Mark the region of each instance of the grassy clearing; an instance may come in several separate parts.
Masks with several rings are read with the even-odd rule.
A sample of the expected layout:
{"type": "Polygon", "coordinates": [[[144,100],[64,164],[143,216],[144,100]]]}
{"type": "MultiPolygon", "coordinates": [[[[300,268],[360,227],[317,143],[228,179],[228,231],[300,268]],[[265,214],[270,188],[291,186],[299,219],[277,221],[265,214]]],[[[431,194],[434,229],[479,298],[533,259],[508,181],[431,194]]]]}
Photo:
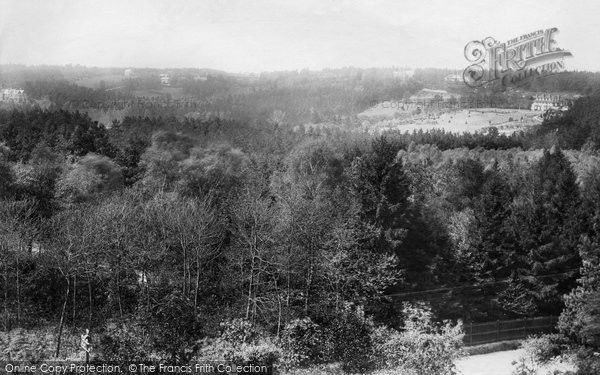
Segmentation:
{"type": "Polygon", "coordinates": [[[541,123],[540,113],[528,110],[488,108],[466,109],[454,111],[448,111],[437,113],[424,113],[417,115],[404,115],[397,118],[382,119],[375,117],[371,118],[364,116],[368,111],[364,112],[362,117],[366,120],[362,124],[370,131],[397,130],[411,132],[420,130],[425,131],[439,129],[457,133],[471,133],[484,131],[490,127],[495,127],[502,133],[509,133],[541,123]]]}
{"type": "Polygon", "coordinates": [[[88,87],[89,88],[96,89],[100,87],[100,84],[103,80],[106,88],[110,88],[115,86],[119,86],[123,84],[124,76],[121,74],[105,74],[78,80],[77,79],[74,83],[80,86],[88,87]]]}
{"type": "Polygon", "coordinates": [[[155,89],[150,89],[134,90],[132,95],[139,97],[163,97],[171,94],[172,99],[180,99],[185,97],[183,92],[183,88],[179,87],[162,87],[155,89]]]}

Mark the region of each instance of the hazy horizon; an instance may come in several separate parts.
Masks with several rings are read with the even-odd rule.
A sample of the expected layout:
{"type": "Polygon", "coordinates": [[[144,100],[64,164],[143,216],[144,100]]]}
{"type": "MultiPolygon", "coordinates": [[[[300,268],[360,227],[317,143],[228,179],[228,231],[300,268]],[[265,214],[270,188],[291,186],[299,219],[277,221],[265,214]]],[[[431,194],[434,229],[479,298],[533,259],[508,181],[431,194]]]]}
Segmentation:
{"type": "Polygon", "coordinates": [[[467,0],[454,5],[439,1],[410,1],[399,3],[388,1],[305,1],[301,2],[262,0],[250,3],[239,0],[225,1],[185,1],[169,2],[161,0],[119,2],[115,0],[99,1],[84,0],[80,1],[0,0],[3,11],[0,15],[0,64],[49,65],[81,65],[91,67],[123,67],[165,69],[190,68],[222,70],[231,73],[254,73],[280,71],[337,69],[346,67],[365,68],[383,68],[394,67],[463,69],[468,65],[463,55],[464,46],[471,40],[480,40],[488,36],[504,41],[541,29],[556,27],[561,31],[556,37],[559,47],[572,51],[574,57],[566,61],[567,70],[600,71],[600,50],[593,48],[590,30],[594,29],[600,3],[591,1],[572,3],[564,0],[524,1],[514,8],[500,8],[496,2],[467,0]],[[499,19],[496,14],[511,14],[509,19],[499,19]]]}

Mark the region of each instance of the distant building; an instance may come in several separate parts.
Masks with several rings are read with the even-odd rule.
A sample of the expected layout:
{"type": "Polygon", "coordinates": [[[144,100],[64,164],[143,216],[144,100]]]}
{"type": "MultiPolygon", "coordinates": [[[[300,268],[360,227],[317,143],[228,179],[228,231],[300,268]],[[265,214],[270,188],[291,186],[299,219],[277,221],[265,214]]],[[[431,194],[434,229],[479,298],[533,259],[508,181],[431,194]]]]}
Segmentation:
{"type": "Polygon", "coordinates": [[[134,77],[134,73],[132,69],[126,69],[124,72],[124,76],[127,78],[132,78],[134,77]]]}
{"type": "Polygon", "coordinates": [[[0,102],[9,103],[24,103],[27,101],[27,97],[23,89],[18,89],[9,88],[5,89],[1,89],[0,96],[0,102]]]}
{"type": "Polygon", "coordinates": [[[170,74],[166,73],[162,73],[164,74],[160,74],[160,78],[161,84],[166,86],[170,86],[171,82],[171,78],[170,74]]]}
{"type": "Polygon", "coordinates": [[[548,110],[559,110],[561,111],[569,109],[569,101],[564,99],[560,95],[552,94],[539,94],[534,97],[534,101],[531,106],[531,110],[534,111],[544,112],[548,110]]]}

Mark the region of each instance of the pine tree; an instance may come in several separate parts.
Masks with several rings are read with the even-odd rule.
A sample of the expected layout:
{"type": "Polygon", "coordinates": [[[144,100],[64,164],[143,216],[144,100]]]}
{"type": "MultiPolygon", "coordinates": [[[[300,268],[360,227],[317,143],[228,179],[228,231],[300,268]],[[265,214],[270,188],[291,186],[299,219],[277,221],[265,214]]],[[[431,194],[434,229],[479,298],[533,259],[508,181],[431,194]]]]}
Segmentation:
{"type": "Polygon", "coordinates": [[[521,245],[527,253],[529,267],[522,270],[522,279],[531,285],[530,290],[541,313],[558,314],[562,306],[562,295],[569,292],[574,286],[580,259],[577,249],[578,237],[583,231],[582,225],[585,221],[581,217],[581,198],[575,175],[568,160],[560,150],[554,149],[546,151],[533,170],[532,177],[532,187],[526,204],[521,207],[520,217],[517,223],[521,245]]]}

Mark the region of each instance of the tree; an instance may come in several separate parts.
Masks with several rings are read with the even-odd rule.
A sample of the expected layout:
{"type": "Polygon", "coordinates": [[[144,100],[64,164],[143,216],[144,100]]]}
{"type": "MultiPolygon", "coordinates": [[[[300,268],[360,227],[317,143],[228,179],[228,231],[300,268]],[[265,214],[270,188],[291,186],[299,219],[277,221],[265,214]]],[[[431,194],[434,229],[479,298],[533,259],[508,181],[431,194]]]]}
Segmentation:
{"type": "Polygon", "coordinates": [[[9,331],[13,320],[17,327],[21,327],[22,319],[22,313],[25,302],[24,298],[29,297],[23,292],[27,280],[28,264],[31,257],[31,243],[37,235],[37,229],[34,224],[34,211],[30,203],[7,200],[0,200],[0,264],[3,280],[2,288],[3,296],[4,329],[9,331]]]}
{"type": "Polygon", "coordinates": [[[405,217],[408,207],[408,198],[410,194],[408,178],[404,172],[401,160],[396,159],[399,148],[384,137],[379,137],[372,142],[372,151],[356,159],[352,165],[352,188],[361,207],[361,214],[366,221],[381,227],[385,241],[393,247],[398,246],[404,235],[403,227],[405,217]]]}
{"type": "MultiPolygon", "coordinates": [[[[268,296],[273,293],[277,295],[280,293],[277,281],[277,272],[281,265],[278,261],[275,245],[275,234],[277,223],[277,215],[274,207],[266,200],[258,196],[253,191],[247,191],[231,208],[232,221],[230,228],[234,243],[232,250],[230,261],[237,268],[236,272],[241,276],[241,286],[245,286],[245,316],[247,320],[255,321],[268,310],[269,300],[268,296]]],[[[278,305],[279,315],[282,311],[278,305]]]]}
{"type": "Polygon", "coordinates": [[[194,342],[202,336],[202,328],[200,322],[194,314],[193,301],[185,296],[179,291],[174,291],[158,301],[152,306],[151,310],[144,314],[141,324],[146,328],[146,332],[150,335],[154,344],[154,348],[163,353],[167,354],[174,363],[188,363],[195,353],[194,342]]]}
{"type": "Polygon", "coordinates": [[[161,228],[164,228],[166,236],[169,240],[169,246],[181,253],[171,257],[180,261],[179,271],[174,273],[181,275],[177,278],[181,285],[180,293],[183,297],[188,298],[192,301],[194,314],[197,312],[199,295],[204,273],[209,273],[212,263],[222,254],[223,224],[217,215],[209,199],[199,200],[180,197],[176,195],[165,200],[161,217],[161,228]]]}
{"type": "Polygon", "coordinates": [[[91,242],[95,234],[96,227],[90,224],[90,216],[87,209],[83,207],[80,207],[75,209],[62,212],[53,217],[49,225],[49,230],[53,233],[49,251],[43,255],[47,261],[46,266],[58,271],[64,283],[64,299],[60,315],[55,356],[57,359],[59,357],[62,339],[63,328],[65,324],[67,303],[69,302],[69,297],[74,291],[76,278],[85,274],[85,269],[83,266],[87,258],[93,257],[89,251],[91,242]]]}
{"type": "Polygon", "coordinates": [[[522,259],[517,259],[516,253],[518,246],[512,232],[512,229],[508,220],[511,214],[513,195],[505,179],[495,166],[485,172],[485,181],[481,189],[481,194],[474,197],[473,210],[474,220],[470,234],[472,251],[475,255],[477,264],[471,264],[472,269],[478,271],[478,279],[483,280],[501,280],[509,276],[516,265],[522,263],[522,259]]]}
{"type": "Polygon", "coordinates": [[[12,171],[7,163],[2,160],[0,155],[0,199],[7,199],[12,195],[13,191],[14,177],[12,171]]]}
{"type": "Polygon", "coordinates": [[[271,182],[272,186],[275,190],[280,189],[285,189],[278,192],[283,197],[283,193],[293,194],[306,199],[327,199],[332,194],[334,189],[340,185],[344,180],[344,166],[342,157],[329,142],[321,140],[310,140],[302,143],[295,147],[288,155],[285,161],[285,173],[279,175],[275,175],[271,182]]]}
{"type": "Polygon", "coordinates": [[[225,200],[237,190],[242,187],[249,177],[250,173],[250,161],[247,155],[239,149],[233,148],[226,144],[221,144],[210,147],[202,148],[198,147],[190,150],[190,156],[179,164],[181,172],[181,179],[178,185],[178,190],[187,196],[194,197],[212,197],[216,205],[225,200]]]}
{"type": "Polygon", "coordinates": [[[324,259],[319,271],[323,289],[320,293],[321,309],[327,306],[333,310],[329,314],[334,315],[340,312],[345,303],[367,306],[368,312],[377,312],[386,301],[383,293],[391,286],[399,282],[402,278],[402,272],[397,269],[398,261],[394,254],[384,254],[374,251],[379,235],[379,230],[371,224],[361,222],[357,217],[350,217],[336,223],[327,235],[323,251],[320,257],[324,259]]]}
{"type": "Polygon", "coordinates": [[[580,271],[581,275],[577,281],[577,285],[565,298],[565,307],[560,316],[558,326],[559,330],[570,340],[571,347],[577,352],[577,363],[580,371],[590,373],[600,372],[600,361],[595,353],[600,352],[600,199],[600,180],[594,172],[584,186],[583,195],[585,206],[588,206],[590,227],[587,233],[582,235],[582,239],[578,248],[582,263],[580,271]]]}
{"type": "Polygon", "coordinates": [[[581,215],[581,198],[575,175],[568,160],[559,149],[545,150],[543,156],[538,162],[532,172],[531,181],[531,190],[526,194],[522,206],[515,210],[513,226],[516,230],[519,244],[527,253],[527,264],[518,272],[532,294],[541,313],[559,313],[562,305],[561,296],[573,289],[580,261],[577,246],[580,234],[584,232],[583,224],[586,222],[581,215]]]}
{"type": "Polygon", "coordinates": [[[100,194],[115,191],[122,187],[123,183],[123,177],[120,168],[112,160],[107,157],[93,154],[88,154],[68,170],[64,174],[57,183],[57,190],[56,195],[67,204],[72,203],[77,203],[89,200],[100,194]]]}

